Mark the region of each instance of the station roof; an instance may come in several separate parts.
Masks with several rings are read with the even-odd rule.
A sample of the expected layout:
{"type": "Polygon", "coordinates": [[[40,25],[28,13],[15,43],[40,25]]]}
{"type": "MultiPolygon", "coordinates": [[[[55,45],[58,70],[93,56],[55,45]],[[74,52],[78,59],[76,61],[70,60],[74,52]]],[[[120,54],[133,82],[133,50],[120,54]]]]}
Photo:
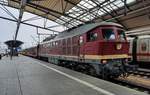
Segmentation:
{"type": "MultiPolygon", "coordinates": [[[[94,22],[111,21],[116,22],[124,26],[125,29],[128,30],[135,29],[141,27],[149,26],[150,24],[150,0],[27,0],[27,2],[26,6],[24,10],[31,13],[38,15],[53,21],[68,28],[76,27],[77,26],[81,24],[89,23],[90,22],[94,22]]],[[[8,6],[16,8],[20,8],[20,0],[0,0],[1,1],[5,1],[6,4],[8,4],[8,6]]]]}
{"type": "MultiPolygon", "coordinates": [[[[51,20],[59,23],[65,25],[70,28],[78,25],[92,20],[98,17],[100,17],[105,14],[107,14],[114,10],[119,9],[119,8],[124,6],[124,4],[128,4],[133,2],[136,0],[126,0],[126,3],[124,3],[124,0],[27,0],[27,4],[25,8],[25,11],[27,11],[31,13],[36,14],[43,17],[47,18],[51,20]]],[[[16,8],[20,8],[20,0],[8,0],[8,6],[10,6],[16,8]]]]}

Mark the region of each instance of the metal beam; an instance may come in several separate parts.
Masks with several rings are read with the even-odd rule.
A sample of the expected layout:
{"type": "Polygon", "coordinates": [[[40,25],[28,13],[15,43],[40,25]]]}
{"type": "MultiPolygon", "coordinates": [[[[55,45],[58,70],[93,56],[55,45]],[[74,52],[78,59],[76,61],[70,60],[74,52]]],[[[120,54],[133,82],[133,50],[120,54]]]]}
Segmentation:
{"type": "MultiPolygon", "coordinates": [[[[37,9],[35,5],[34,7],[30,5],[28,6],[31,7],[43,12],[56,18],[64,22],[66,22],[66,20],[62,19],[55,15],[45,10],[41,9],[42,8],[37,9]]],[[[20,8],[12,6],[2,3],[0,3],[2,5],[3,5],[13,8],[18,9],[20,8]]],[[[55,22],[59,24],[60,24],[62,23],[55,21],[57,20],[49,19],[50,20],[55,22]]],[[[34,14],[36,13],[32,12],[25,10],[30,13],[34,14]]],[[[19,3],[19,1],[15,1],[11,0],[14,2],[19,3]]],[[[35,14],[42,17],[43,17],[43,15],[35,14]]],[[[70,25],[75,26],[73,24],[69,23],[70,25]]],[[[70,28],[68,27],[64,25],[65,27],[70,28]]]]}
{"type": "Polygon", "coordinates": [[[27,0],[21,0],[20,5],[19,20],[18,18],[17,24],[17,28],[15,34],[15,39],[14,40],[16,41],[19,30],[22,18],[25,6],[27,2],[27,0]]]}
{"type": "MultiPolygon", "coordinates": [[[[22,24],[34,27],[39,27],[37,28],[48,30],[54,32],[59,33],[59,31],[54,30],[47,28],[46,28],[39,26],[27,23],[23,22],[21,22],[22,24]]],[[[10,21],[17,22],[17,20],[12,19],[0,16],[1,19],[9,20],[10,21]]]]}
{"type": "Polygon", "coordinates": [[[36,20],[42,19],[42,17],[36,16],[34,17],[32,17],[28,19],[21,21],[24,22],[36,20]]]}
{"type": "MultiPolygon", "coordinates": [[[[100,10],[99,7],[100,6],[96,6],[94,7],[89,9],[87,8],[89,10],[87,10],[75,18],[77,18],[81,17],[80,19],[88,15],[90,14],[88,14],[82,17],[81,16],[85,14],[86,13],[91,13],[91,15],[93,11],[94,13],[95,9],[98,11],[100,10]],[[97,10],[97,9],[98,9],[99,10],[97,10]]],[[[101,7],[104,7],[108,5],[108,4],[113,2],[115,1],[112,1],[106,4],[105,3],[109,1],[107,0],[104,1],[98,4],[101,5],[105,4],[105,5],[101,7]]],[[[72,2],[68,0],[64,0],[71,4],[75,6],[76,5],[72,2]]],[[[99,16],[100,19],[105,20],[100,16],[98,14],[97,17],[99,16]]],[[[91,1],[92,1],[93,0],[91,0],[91,1]]],[[[97,5],[97,4],[96,3],[96,5],[97,5]]],[[[78,6],[77,5],[77,7],[78,7],[78,6]]],[[[72,20],[71,19],[71,21],[72,21],[72,20]]],[[[92,19],[92,21],[93,21],[93,20],[92,19]]],[[[89,22],[89,21],[88,20],[88,22],[89,22]]],[[[67,22],[66,21],[66,23],[67,23],[67,22]]]]}
{"type": "Polygon", "coordinates": [[[127,7],[128,9],[127,4],[127,0],[124,0],[124,14],[127,15],[127,7]]]}
{"type": "Polygon", "coordinates": [[[63,25],[55,25],[47,27],[48,28],[53,28],[58,27],[63,25]]]}
{"type": "Polygon", "coordinates": [[[125,0],[120,0],[124,3],[124,7],[125,7],[129,10],[131,11],[130,7],[127,5],[127,1],[125,0]]]}
{"type": "MultiPolygon", "coordinates": [[[[46,14],[50,15],[64,22],[66,21],[62,19],[61,19],[58,17],[50,13],[48,13],[44,11],[45,13],[46,14]]],[[[2,5],[13,8],[18,9],[19,9],[19,8],[12,6],[6,5],[8,4],[0,3],[2,5]]],[[[44,13],[43,15],[36,14],[33,12],[27,11],[27,10],[25,11],[36,15],[39,16],[43,17],[44,13]]],[[[49,19],[50,20],[57,23],[58,24],[64,25],[62,24],[61,23],[56,21],[57,20],[49,19]]],[[[73,26],[75,26],[70,23],[69,24],[73,26]]],[[[43,11],[43,10],[38,9],[41,11],[43,11]]],[[[64,26],[66,27],[65,24],[64,26]]],[[[16,3],[18,3],[17,1],[16,3]]],[[[69,28],[68,26],[67,28],[69,28]]],[[[15,2],[15,1],[14,0],[14,2],[15,2]]]]}
{"type": "MultiPolygon", "coordinates": [[[[146,9],[150,8],[150,6],[144,6],[146,7],[142,7],[132,11],[128,12],[128,16],[129,15],[139,12],[143,11],[144,10],[148,10],[146,9]]],[[[123,17],[124,15],[125,14],[120,14],[120,15],[113,17],[115,18],[111,18],[107,20],[104,21],[109,21],[114,19],[123,17]]],[[[95,20],[98,19],[97,17],[95,20]]],[[[139,1],[139,3],[140,3],[140,2],[139,1]]],[[[130,28],[129,27],[129,29],[130,29],[130,28]]]]}
{"type": "Polygon", "coordinates": [[[29,6],[36,7],[36,9],[43,9],[48,12],[50,12],[63,16],[74,19],[79,21],[84,22],[84,21],[73,17],[66,14],[64,14],[60,12],[50,9],[44,7],[30,2],[27,4],[29,6]]]}
{"type": "Polygon", "coordinates": [[[4,6],[6,5],[0,5],[3,7],[0,7],[2,10],[3,10],[9,15],[16,20],[18,19],[4,6]]]}
{"type": "MultiPolygon", "coordinates": [[[[56,17],[56,18],[61,20],[62,21],[66,22],[66,20],[62,19],[59,17],[51,13],[51,10],[44,10],[38,6],[37,7],[34,3],[35,6],[28,4],[28,6],[29,6],[36,9],[46,13],[54,17],[56,17]],[[39,7],[39,8],[38,9],[38,7],[39,7]]],[[[70,24],[73,26],[75,26],[73,24],[69,23],[70,24]]],[[[62,13],[59,14],[64,15],[62,13]]],[[[15,0],[15,2],[16,2],[16,1],[15,0]]],[[[57,12],[56,11],[56,13],[57,13],[57,12]]],[[[56,22],[56,21],[55,20],[55,22],[56,22]]]]}
{"type": "MultiPolygon", "coordinates": [[[[89,9],[87,8],[88,10],[87,10],[75,18],[80,18],[81,19],[87,16],[87,15],[91,15],[92,14],[92,15],[96,16],[94,18],[99,17],[100,19],[104,21],[105,19],[102,16],[97,13],[92,13],[96,11],[98,12],[99,11],[103,12],[105,14],[105,12],[103,12],[102,10],[100,10],[101,8],[96,3],[97,6],[94,6],[86,1],[84,1],[94,7],[89,9]],[[88,13],[91,13],[91,14],[84,15],[86,13],[88,12],[88,13]],[[83,14],[84,16],[82,16],[83,14]],[[82,17],[81,17],[82,16],[82,17]]],[[[108,0],[106,0],[102,2],[99,2],[99,5],[102,5],[102,7],[108,6],[107,5],[111,4],[112,2],[114,2],[115,0],[114,1],[111,1],[109,3],[105,4],[106,2],[108,2],[108,0]],[[103,4],[105,4],[104,6],[103,4]]],[[[91,20],[86,22],[91,22],[95,20],[91,20]]],[[[69,0],[65,0],[65,1],[69,1],[69,0]]],[[[74,4],[70,2],[71,4],[74,4]]],[[[84,5],[83,7],[85,7],[86,8],[84,5]]],[[[95,4],[95,3],[94,3],[95,4]]]]}
{"type": "MultiPolygon", "coordinates": [[[[105,9],[105,8],[98,4],[96,4],[98,3],[93,0],[90,0],[93,2],[102,9],[107,13],[113,18],[116,16],[110,13],[111,11],[110,12],[105,9]]],[[[114,19],[120,24],[127,30],[129,29],[117,18],[114,19]]]]}

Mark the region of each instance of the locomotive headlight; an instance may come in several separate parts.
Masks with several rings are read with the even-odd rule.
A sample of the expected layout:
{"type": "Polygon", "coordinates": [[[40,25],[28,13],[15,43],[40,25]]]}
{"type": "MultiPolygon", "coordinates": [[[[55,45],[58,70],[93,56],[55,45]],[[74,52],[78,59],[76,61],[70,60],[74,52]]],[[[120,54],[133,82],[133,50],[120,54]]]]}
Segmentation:
{"type": "Polygon", "coordinates": [[[116,47],[117,50],[120,50],[122,48],[122,44],[117,44],[116,47]]]}
{"type": "Polygon", "coordinates": [[[101,60],[102,65],[103,64],[106,64],[107,62],[107,60],[101,60]]]}

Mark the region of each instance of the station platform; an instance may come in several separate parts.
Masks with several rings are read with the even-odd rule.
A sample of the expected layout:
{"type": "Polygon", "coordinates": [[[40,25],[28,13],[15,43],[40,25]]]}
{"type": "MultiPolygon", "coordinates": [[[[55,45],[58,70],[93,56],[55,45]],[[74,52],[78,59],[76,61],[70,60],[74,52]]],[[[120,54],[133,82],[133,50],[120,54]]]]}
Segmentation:
{"type": "Polygon", "coordinates": [[[112,83],[90,76],[65,68],[56,65],[41,61],[28,57],[20,55],[19,57],[14,57],[11,61],[9,57],[3,57],[0,61],[0,95],[148,95],[145,93],[141,92],[125,87],[112,83]]]}

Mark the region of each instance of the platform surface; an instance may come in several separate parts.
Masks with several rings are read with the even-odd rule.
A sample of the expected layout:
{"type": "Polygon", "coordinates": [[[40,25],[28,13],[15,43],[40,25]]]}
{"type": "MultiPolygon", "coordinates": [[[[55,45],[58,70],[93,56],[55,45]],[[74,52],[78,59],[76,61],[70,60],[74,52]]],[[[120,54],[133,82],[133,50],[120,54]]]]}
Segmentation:
{"type": "Polygon", "coordinates": [[[0,60],[0,95],[148,95],[145,93],[139,92],[132,89],[131,89],[114,84],[100,79],[96,78],[74,71],[58,66],[27,57],[23,56],[18,56],[20,57],[14,57],[11,61],[9,57],[5,57],[0,60]]]}

